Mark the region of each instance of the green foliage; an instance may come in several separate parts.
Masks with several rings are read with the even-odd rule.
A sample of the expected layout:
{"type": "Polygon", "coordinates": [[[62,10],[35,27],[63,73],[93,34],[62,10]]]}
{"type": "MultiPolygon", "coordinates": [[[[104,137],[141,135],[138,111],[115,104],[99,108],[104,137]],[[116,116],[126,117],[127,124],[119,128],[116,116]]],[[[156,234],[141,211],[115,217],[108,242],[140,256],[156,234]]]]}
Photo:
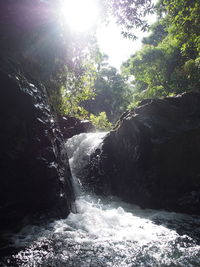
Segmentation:
{"type": "MultiPolygon", "coordinates": [[[[156,7],[160,20],[151,27],[151,35],[143,39],[143,48],[129,59],[122,67],[123,76],[118,73],[116,69],[108,65],[106,56],[101,54],[97,48],[93,34],[85,36],[72,33],[58,15],[59,0],[54,1],[26,0],[16,1],[1,1],[0,7],[1,11],[0,26],[1,41],[0,46],[0,57],[2,66],[6,66],[11,70],[14,66],[28,78],[46,85],[51,102],[57,112],[61,114],[67,114],[81,118],[87,118],[92,114],[96,120],[100,116],[101,120],[115,122],[127,106],[134,107],[142,98],[162,97],[183,92],[189,90],[200,90],[200,0],[160,0],[156,7]],[[108,119],[104,117],[103,112],[107,115],[108,119]]],[[[103,18],[106,22],[108,16],[112,15],[121,27],[125,37],[134,37],[133,28],[138,27],[145,31],[148,26],[144,18],[145,15],[154,11],[150,0],[145,1],[141,0],[131,1],[117,0],[103,0],[99,3],[104,14],[103,18]]]]}
{"type": "Polygon", "coordinates": [[[183,64],[183,69],[186,76],[192,87],[191,89],[195,90],[200,89],[200,57],[199,57],[195,59],[196,60],[191,59],[185,62],[184,66],[183,64]]]}
{"type": "Polygon", "coordinates": [[[143,31],[147,30],[149,25],[145,19],[145,16],[152,13],[154,9],[153,10],[152,0],[136,0],[134,1],[130,0],[126,1],[122,0],[100,0],[103,11],[102,14],[104,18],[104,20],[109,20],[110,17],[115,19],[116,23],[121,26],[123,36],[127,38],[131,38],[135,39],[136,37],[133,30],[135,28],[139,28],[143,31]]]}
{"type": "Polygon", "coordinates": [[[180,0],[174,0],[170,1],[166,0],[161,0],[157,5],[157,11],[161,18],[151,28],[151,35],[143,39],[143,48],[129,59],[122,67],[123,73],[126,77],[134,77],[131,83],[133,90],[133,98],[132,102],[129,106],[129,108],[135,107],[143,98],[150,98],[163,97],[176,94],[190,90],[200,90],[200,70],[199,66],[200,44],[200,2],[197,0],[190,1],[180,0]]]}
{"type": "Polygon", "coordinates": [[[112,127],[112,123],[109,122],[107,116],[105,112],[101,112],[97,115],[99,116],[96,116],[93,114],[90,115],[90,120],[92,123],[96,128],[96,129],[105,131],[105,130],[107,131],[111,129],[112,127]]]}
{"type": "Polygon", "coordinates": [[[174,75],[177,62],[180,58],[180,55],[176,43],[172,43],[167,45],[163,43],[159,46],[155,47],[150,45],[146,46],[140,51],[133,56],[129,61],[127,66],[125,68],[136,78],[133,82],[135,91],[134,97],[137,102],[141,99],[146,98],[153,97],[163,97],[173,92],[174,88],[174,84],[172,85],[171,81],[172,75],[174,75]]]}
{"type": "MultiPolygon", "coordinates": [[[[62,113],[66,112],[75,113],[75,106],[69,103],[80,102],[79,99],[86,99],[86,95],[91,96],[91,91],[90,86],[93,73],[90,67],[88,58],[94,42],[93,35],[79,35],[71,32],[64,21],[61,21],[59,14],[59,8],[60,0],[53,1],[29,0],[22,0],[20,1],[1,1],[0,8],[2,16],[0,18],[0,32],[1,36],[0,53],[1,65],[9,71],[13,71],[13,68],[16,68],[18,72],[23,73],[28,79],[38,83],[42,82],[47,88],[52,104],[57,111],[62,113]]],[[[77,112],[83,113],[82,109],[80,106],[77,112]]]]}
{"type": "Polygon", "coordinates": [[[95,76],[95,72],[92,65],[88,63],[89,64],[85,64],[85,66],[84,73],[78,77],[75,76],[73,72],[66,72],[65,83],[65,85],[60,87],[60,89],[51,93],[51,98],[53,105],[58,113],[62,115],[68,115],[76,117],[83,119],[88,117],[88,111],[83,108],[80,104],[83,101],[85,101],[89,99],[94,96],[94,90],[93,88],[95,76]]]}
{"type": "Polygon", "coordinates": [[[192,0],[188,1],[182,0],[171,0],[170,2],[167,0],[163,0],[170,22],[168,29],[170,34],[175,37],[180,41],[181,51],[189,60],[190,58],[195,59],[199,55],[200,51],[200,44],[199,40],[200,36],[200,0],[192,0]]]}
{"type": "Polygon", "coordinates": [[[143,38],[142,43],[145,44],[156,46],[157,45],[167,36],[167,32],[164,25],[164,19],[162,24],[161,21],[157,22],[150,27],[151,33],[148,37],[143,38]]]}
{"type": "Polygon", "coordinates": [[[97,115],[104,112],[110,121],[116,121],[121,114],[126,108],[129,101],[128,92],[128,88],[123,77],[118,73],[116,69],[108,65],[107,61],[108,57],[102,54],[97,47],[93,47],[90,51],[90,55],[86,63],[81,67],[85,69],[79,77],[75,76],[73,72],[66,71],[65,78],[65,84],[61,86],[59,90],[53,90],[50,95],[53,105],[58,113],[77,117],[81,119],[89,119],[90,114],[94,114],[94,118],[100,119],[100,123],[107,120],[103,120],[103,115],[97,115]]]}
{"type": "Polygon", "coordinates": [[[94,84],[94,88],[95,96],[91,99],[82,103],[82,106],[90,112],[96,115],[99,113],[104,111],[107,114],[109,121],[115,122],[121,114],[126,108],[129,103],[129,89],[126,83],[126,79],[119,74],[116,69],[108,65],[107,61],[107,56],[103,55],[99,52],[97,54],[98,58],[96,74],[96,78],[94,84]]]}
{"type": "MultiPolygon", "coordinates": [[[[129,102],[129,91],[124,78],[113,68],[107,65],[106,61],[106,56],[101,54],[95,46],[95,39],[93,35],[83,35],[72,33],[65,23],[59,16],[59,6],[62,1],[58,0],[49,0],[45,1],[37,0],[34,1],[30,0],[10,1],[2,0],[0,4],[1,15],[0,20],[0,32],[1,36],[0,53],[1,65],[10,71],[14,68],[35,83],[43,83],[47,89],[51,103],[56,111],[61,114],[67,114],[81,118],[88,117],[93,111],[96,115],[104,111],[107,113],[109,120],[115,121],[120,114],[125,108],[129,102]],[[92,97],[94,100],[93,104],[89,105],[89,98],[92,102],[92,97]]],[[[98,2],[102,8],[103,20],[107,21],[108,16],[114,16],[116,21],[123,28],[124,34],[127,37],[132,35],[131,31],[133,27],[139,27],[143,30],[147,29],[147,24],[142,17],[151,12],[152,12],[151,0],[143,1],[144,0],[130,1],[103,0],[98,2]]],[[[101,115],[101,120],[107,120],[101,115]]]]}

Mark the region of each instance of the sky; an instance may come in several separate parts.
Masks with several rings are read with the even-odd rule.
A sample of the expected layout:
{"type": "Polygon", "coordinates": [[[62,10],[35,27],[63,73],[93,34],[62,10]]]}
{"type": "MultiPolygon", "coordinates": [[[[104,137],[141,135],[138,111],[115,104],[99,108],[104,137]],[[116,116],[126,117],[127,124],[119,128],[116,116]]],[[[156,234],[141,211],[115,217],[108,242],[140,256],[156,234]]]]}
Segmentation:
{"type": "MultiPolygon", "coordinates": [[[[106,54],[109,58],[108,62],[112,66],[120,70],[120,65],[124,62],[142,46],[141,41],[143,37],[148,35],[148,32],[144,33],[139,30],[135,30],[135,34],[139,39],[135,41],[123,38],[120,27],[113,22],[107,25],[101,25],[97,30],[97,39],[99,47],[101,52],[106,54]]],[[[62,7],[62,15],[65,19],[68,25],[74,31],[83,33],[88,31],[95,23],[97,19],[98,15],[98,8],[96,0],[64,0],[62,7]]],[[[150,24],[156,21],[156,15],[150,15],[146,18],[150,24]]],[[[154,4],[157,0],[153,0],[154,4]]]]}
{"type": "MultiPolygon", "coordinates": [[[[142,45],[141,41],[143,37],[147,36],[150,33],[144,33],[137,29],[134,34],[139,38],[135,41],[125,38],[121,35],[121,31],[120,28],[116,24],[112,23],[111,24],[106,27],[107,26],[101,26],[97,31],[97,38],[99,46],[101,51],[109,56],[109,64],[113,66],[119,70],[122,63],[126,61],[130,56],[140,49],[142,45]]],[[[156,20],[155,16],[150,17],[151,23],[152,23],[156,20]]]]}

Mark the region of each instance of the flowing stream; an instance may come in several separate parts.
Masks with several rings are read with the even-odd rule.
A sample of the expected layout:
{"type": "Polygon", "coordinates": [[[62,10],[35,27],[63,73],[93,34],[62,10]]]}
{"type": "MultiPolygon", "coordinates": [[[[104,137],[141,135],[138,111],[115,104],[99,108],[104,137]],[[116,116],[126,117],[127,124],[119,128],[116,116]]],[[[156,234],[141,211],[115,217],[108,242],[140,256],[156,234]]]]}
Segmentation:
{"type": "Polygon", "coordinates": [[[66,147],[70,160],[70,164],[74,180],[74,186],[77,197],[76,203],[77,209],[77,214],[71,213],[66,219],[58,220],[43,226],[28,226],[23,229],[11,239],[13,246],[18,249],[18,253],[9,258],[3,266],[56,267],[149,267],[162,267],[166,266],[175,267],[183,267],[200,266],[200,217],[162,211],[140,209],[139,207],[125,203],[113,197],[103,198],[85,193],[77,174],[83,169],[89,158],[89,156],[98,146],[101,147],[101,142],[106,133],[85,133],[73,137],[67,142],[66,147]]]}

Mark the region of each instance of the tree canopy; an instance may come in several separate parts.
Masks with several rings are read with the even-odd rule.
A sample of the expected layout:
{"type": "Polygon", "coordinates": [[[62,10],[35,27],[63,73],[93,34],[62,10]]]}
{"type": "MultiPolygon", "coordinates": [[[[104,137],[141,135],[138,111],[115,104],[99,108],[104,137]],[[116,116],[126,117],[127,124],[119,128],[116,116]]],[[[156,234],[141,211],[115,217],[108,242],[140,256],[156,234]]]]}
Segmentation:
{"type": "Polygon", "coordinates": [[[102,6],[104,11],[104,19],[106,19],[112,17],[114,18],[116,23],[122,27],[122,33],[125,37],[134,39],[138,37],[135,35],[133,30],[136,28],[140,28],[142,31],[146,31],[148,29],[149,25],[146,19],[146,15],[149,14],[153,13],[153,7],[152,0],[126,0],[128,1],[120,0],[102,0],[101,3],[102,6]]]}
{"type": "Polygon", "coordinates": [[[157,13],[159,14],[159,19],[151,28],[151,34],[147,37],[143,39],[143,45],[142,49],[129,58],[129,60],[122,67],[124,75],[134,77],[132,84],[133,90],[133,100],[131,106],[135,106],[142,98],[162,97],[180,93],[190,90],[200,90],[200,51],[199,47],[200,43],[200,26],[200,3],[198,0],[188,1],[180,0],[182,1],[174,0],[170,1],[162,0],[156,6],[157,13]]]}
{"type": "Polygon", "coordinates": [[[135,38],[133,29],[139,27],[143,32],[149,27],[144,15],[157,11],[159,20],[150,28],[150,36],[143,38],[143,47],[126,61],[122,67],[123,76],[114,68],[107,63],[106,56],[101,54],[97,46],[94,32],[87,34],[79,34],[72,32],[59,15],[58,8],[62,0],[34,0],[9,0],[0,2],[0,29],[1,39],[0,50],[1,68],[6,68],[10,71],[14,70],[35,81],[41,82],[47,87],[49,96],[56,111],[60,114],[67,114],[84,118],[91,118],[95,121],[115,122],[120,115],[128,106],[133,107],[142,99],[146,97],[162,97],[180,93],[189,90],[200,90],[200,4],[199,0],[160,0],[154,9],[151,0],[99,0],[102,14],[102,21],[114,20],[121,26],[123,37],[135,38]]]}
{"type": "Polygon", "coordinates": [[[111,122],[115,122],[118,119],[122,112],[124,112],[129,102],[129,92],[130,94],[129,88],[127,85],[126,80],[123,76],[119,74],[115,68],[111,66],[107,63],[107,56],[102,54],[98,50],[98,65],[96,71],[96,75],[93,87],[94,89],[94,94],[93,98],[86,101],[81,104],[91,113],[97,115],[101,112],[106,112],[108,118],[111,122]]]}
{"type": "MultiPolygon", "coordinates": [[[[82,35],[71,32],[69,28],[59,15],[59,10],[62,0],[34,0],[19,0],[15,1],[11,0],[6,0],[0,2],[0,30],[1,38],[0,51],[1,67],[24,75],[28,78],[35,81],[43,83],[47,88],[53,105],[57,112],[61,114],[67,114],[85,117],[87,112],[80,103],[96,95],[95,99],[96,107],[93,111],[96,115],[100,112],[107,111],[110,120],[114,120],[124,107],[125,94],[122,89],[125,85],[124,80],[113,67],[98,69],[96,60],[94,54],[95,40],[94,33],[82,35]],[[100,108],[100,99],[103,99],[102,104],[102,108],[100,108]]],[[[147,28],[147,24],[143,16],[152,11],[151,0],[133,0],[125,1],[103,0],[98,2],[102,12],[102,21],[107,22],[109,17],[114,17],[116,22],[123,28],[123,32],[126,37],[131,36],[131,31],[133,27],[141,27],[143,31],[147,28]]]]}

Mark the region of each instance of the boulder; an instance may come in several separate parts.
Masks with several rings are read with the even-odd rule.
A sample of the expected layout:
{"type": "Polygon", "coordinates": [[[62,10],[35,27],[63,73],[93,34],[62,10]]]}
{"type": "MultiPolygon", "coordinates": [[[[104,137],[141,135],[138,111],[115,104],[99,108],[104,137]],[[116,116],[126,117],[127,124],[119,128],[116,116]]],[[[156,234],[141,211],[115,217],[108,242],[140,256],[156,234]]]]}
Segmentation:
{"type": "Polygon", "coordinates": [[[30,83],[22,76],[0,72],[0,85],[1,89],[0,104],[0,123],[1,127],[0,134],[0,210],[1,217],[0,224],[0,231],[3,229],[11,229],[19,226],[22,222],[29,223],[34,219],[45,218],[57,218],[66,217],[73,208],[74,196],[71,184],[71,175],[67,156],[62,150],[63,138],[50,107],[45,89],[42,85],[35,85],[30,83]]]}
{"type": "Polygon", "coordinates": [[[77,118],[68,116],[62,116],[58,117],[58,121],[60,126],[60,128],[65,139],[68,139],[75,135],[77,135],[81,133],[94,132],[95,130],[95,128],[90,121],[86,120],[81,120],[77,118]]]}
{"type": "Polygon", "coordinates": [[[200,93],[191,92],[175,97],[171,97],[163,99],[149,99],[144,101],[136,108],[125,113],[118,122],[116,127],[105,138],[101,149],[97,149],[91,156],[90,162],[82,181],[85,185],[97,193],[106,195],[110,194],[120,197],[125,201],[139,205],[144,208],[163,209],[174,211],[196,214],[200,214],[200,166],[199,162],[200,152],[200,93]]]}

